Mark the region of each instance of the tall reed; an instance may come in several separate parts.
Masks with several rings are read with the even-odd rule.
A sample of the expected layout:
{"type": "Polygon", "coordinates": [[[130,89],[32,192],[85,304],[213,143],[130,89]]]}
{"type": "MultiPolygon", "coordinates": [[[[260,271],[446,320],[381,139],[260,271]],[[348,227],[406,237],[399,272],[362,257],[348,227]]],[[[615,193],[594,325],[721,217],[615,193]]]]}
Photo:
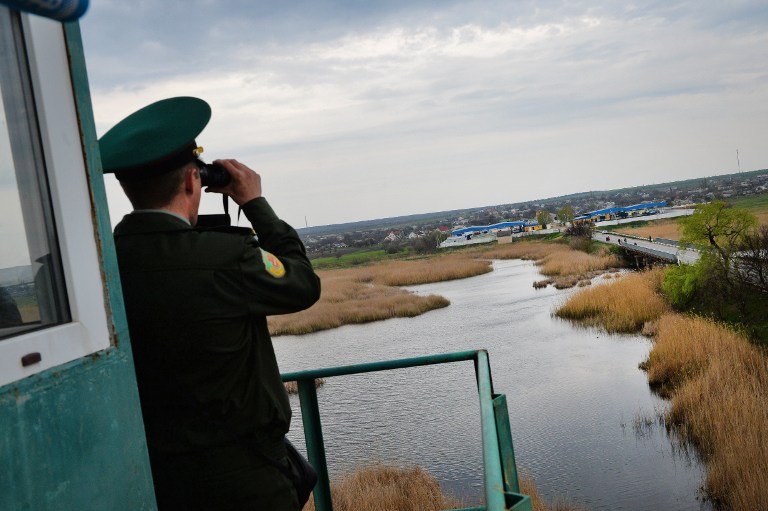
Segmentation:
{"type": "MultiPolygon", "coordinates": [[[[339,511],[432,511],[462,508],[467,506],[459,500],[445,495],[436,479],[430,474],[418,467],[403,468],[381,465],[375,465],[358,469],[340,480],[331,484],[331,492],[334,510],[339,511]]],[[[575,505],[560,497],[552,505],[541,497],[531,477],[524,477],[520,479],[521,493],[530,496],[533,506],[533,511],[584,511],[584,508],[575,505]]],[[[312,499],[304,506],[303,511],[315,511],[314,501],[312,499]]]]}
{"type": "MultiPolygon", "coordinates": [[[[437,480],[431,475],[419,467],[403,468],[379,465],[375,465],[370,467],[359,469],[331,485],[331,495],[335,511],[436,511],[444,509],[454,509],[463,507],[459,501],[444,495],[437,480]]],[[[315,511],[314,501],[310,499],[303,511],[315,511]]]]}
{"type": "Polygon", "coordinates": [[[576,320],[588,326],[599,326],[610,332],[633,332],[642,328],[644,323],[658,318],[670,308],[658,291],[663,274],[660,269],[637,273],[631,273],[603,285],[585,289],[569,297],[567,301],[556,310],[555,315],[562,318],[576,320]]]}
{"type": "Polygon", "coordinates": [[[482,256],[494,259],[523,259],[534,260],[539,267],[542,274],[553,278],[553,282],[559,289],[572,287],[581,281],[587,280],[596,274],[605,270],[622,266],[621,260],[616,256],[605,251],[593,254],[571,249],[568,245],[557,243],[522,241],[497,246],[483,251],[482,256]]]}
{"type": "Polygon", "coordinates": [[[309,309],[293,314],[268,317],[268,324],[272,335],[292,334],[297,335],[333,328],[348,324],[357,324],[398,317],[413,317],[435,309],[445,307],[451,303],[446,298],[435,295],[421,296],[399,288],[375,283],[356,270],[333,270],[317,273],[321,276],[322,288],[320,300],[309,309]]]}
{"type": "Polygon", "coordinates": [[[357,279],[364,281],[390,286],[406,286],[460,279],[478,275],[492,271],[490,261],[473,257],[471,253],[458,253],[449,255],[412,260],[393,260],[355,269],[359,271],[357,279]]]}
{"type": "Polygon", "coordinates": [[[768,359],[764,354],[743,336],[729,328],[707,319],[670,314],[660,318],[654,345],[644,365],[652,382],[665,385],[673,395],[666,421],[696,446],[707,466],[705,487],[709,496],[725,509],[768,509],[768,359]]]}
{"type": "Polygon", "coordinates": [[[564,496],[556,497],[553,502],[549,502],[541,496],[533,479],[525,475],[520,478],[520,490],[522,494],[530,497],[532,505],[533,511],[586,511],[586,508],[572,502],[564,496]]]}
{"type": "Polygon", "coordinates": [[[396,287],[463,278],[493,271],[489,261],[475,259],[465,253],[450,257],[442,256],[427,259],[386,261],[363,267],[335,270],[318,271],[321,281],[321,299],[309,309],[293,314],[269,317],[268,322],[272,335],[291,334],[302,334],[338,327],[347,324],[356,324],[398,317],[413,317],[438,308],[446,307],[450,302],[443,297],[435,295],[421,296],[396,287]]]}

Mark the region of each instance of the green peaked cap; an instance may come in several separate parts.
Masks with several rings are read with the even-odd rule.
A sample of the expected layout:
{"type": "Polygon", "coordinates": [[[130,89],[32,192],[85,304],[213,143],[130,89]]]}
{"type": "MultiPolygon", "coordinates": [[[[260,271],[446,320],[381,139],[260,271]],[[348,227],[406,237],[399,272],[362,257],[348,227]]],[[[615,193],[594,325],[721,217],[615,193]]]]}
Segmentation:
{"type": "Polygon", "coordinates": [[[175,97],[155,102],[133,113],[118,123],[99,139],[99,145],[104,173],[115,173],[118,179],[124,181],[139,180],[169,172],[196,159],[196,146],[195,139],[204,129],[211,117],[211,108],[204,100],[192,97],[175,97]]]}

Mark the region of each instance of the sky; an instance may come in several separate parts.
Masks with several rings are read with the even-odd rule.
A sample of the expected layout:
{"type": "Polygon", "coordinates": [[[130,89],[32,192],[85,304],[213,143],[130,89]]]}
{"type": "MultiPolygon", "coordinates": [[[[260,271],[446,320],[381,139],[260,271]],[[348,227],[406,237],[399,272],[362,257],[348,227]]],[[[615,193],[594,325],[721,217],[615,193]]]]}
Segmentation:
{"type": "MultiPolygon", "coordinates": [[[[196,141],[205,148],[203,159],[236,158],[261,174],[265,196],[281,217],[296,227],[311,226],[535,200],[582,191],[601,190],[768,168],[768,3],[762,1],[691,2],[384,0],[379,1],[139,0],[92,0],[88,13],[80,20],[98,135],[135,110],[162,98],[189,95],[205,99],[213,109],[212,120],[196,141]]],[[[131,209],[111,175],[106,183],[113,224],[131,209]]],[[[201,212],[220,212],[221,201],[206,195],[201,212]]]]}

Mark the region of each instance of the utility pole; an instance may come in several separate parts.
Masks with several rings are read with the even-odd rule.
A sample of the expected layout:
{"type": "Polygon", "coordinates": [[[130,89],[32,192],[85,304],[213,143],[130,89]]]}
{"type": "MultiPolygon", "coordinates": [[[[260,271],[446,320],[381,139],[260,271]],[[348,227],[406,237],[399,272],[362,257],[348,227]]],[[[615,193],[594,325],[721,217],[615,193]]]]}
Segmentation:
{"type": "Polygon", "coordinates": [[[740,169],[739,152],[738,148],[737,150],[736,148],[737,165],[738,170],[739,174],[741,172],[740,169]]]}

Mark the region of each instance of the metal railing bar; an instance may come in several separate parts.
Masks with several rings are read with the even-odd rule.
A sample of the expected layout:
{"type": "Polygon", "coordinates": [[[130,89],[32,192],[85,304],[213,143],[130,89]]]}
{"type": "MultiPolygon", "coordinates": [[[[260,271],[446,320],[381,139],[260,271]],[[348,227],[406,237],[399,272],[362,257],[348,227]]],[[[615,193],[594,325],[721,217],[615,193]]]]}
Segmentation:
{"type": "Polygon", "coordinates": [[[473,360],[480,406],[486,507],[467,508],[459,511],[504,511],[508,502],[515,509],[531,511],[530,498],[518,494],[519,489],[505,396],[494,394],[488,352],[484,350],[469,351],[343,366],[281,374],[282,381],[297,381],[308,458],[318,472],[318,482],[314,490],[314,499],[317,511],[329,511],[333,510],[315,380],[322,378],[473,360]],[[500,439],[500,433],[511,438],[500,439]]]}
{"type": "Polygon", "coordinates": [[[281,375],[283,381],[294,381],[302,379],[313,379],[380,371],[446,363],[470,360],[475,360],[480,350],[469,351],[427,356],[383,361],[318,369],[287,373],[281,375]]]}

